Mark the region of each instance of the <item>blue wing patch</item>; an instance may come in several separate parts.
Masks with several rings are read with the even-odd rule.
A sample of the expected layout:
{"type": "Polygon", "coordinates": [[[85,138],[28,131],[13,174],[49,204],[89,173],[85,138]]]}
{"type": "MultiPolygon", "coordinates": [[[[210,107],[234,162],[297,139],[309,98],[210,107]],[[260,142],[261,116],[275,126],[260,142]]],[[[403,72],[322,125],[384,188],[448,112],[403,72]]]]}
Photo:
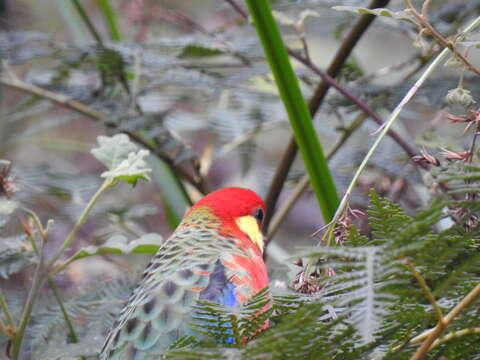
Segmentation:
{"type": "Polygon", "coordinates": [[[235,296],[235,286],[232,282],[228,280],[225,274],[225,267],[219,259],[215,265],[214,270],[210,276],[210,280],[208,286],[203,290],[200,293],[199,299],[222,304],[226,306],[235,306],[239,304],[235,296]]]}
{"type": "MultiPolygon", "coordinates": [[[[215,265],[214,270],[210,276],[210,280],[208,286],[200,292],[199,299],[202,300],[218,303],[227,306],[235,306],[239,304],[235,295],[235,284],[227,279],[224,266],[219,259],[215,265]]],[[[222,342],[229,343],[235,343],[234,337],[223,338],[222,342]]],[[[230,326],[230,323],[226,322],[224,326],[230,326]]],[[[228,334],[232,333],[229,328],[228,334]]]]}

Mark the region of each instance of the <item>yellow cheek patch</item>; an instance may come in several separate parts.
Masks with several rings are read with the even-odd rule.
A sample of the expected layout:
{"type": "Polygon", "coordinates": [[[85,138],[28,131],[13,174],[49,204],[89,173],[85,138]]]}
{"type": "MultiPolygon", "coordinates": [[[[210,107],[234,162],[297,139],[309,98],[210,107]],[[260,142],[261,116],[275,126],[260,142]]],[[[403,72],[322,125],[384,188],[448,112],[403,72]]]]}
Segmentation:
{"type": "Polygon", "coordinates": [[[236,223],[240,230],[246,234],[257,246],[263,252],[264,241],[263,240],[263,236],[261,232],[257,221],[254,217],[249,215],[250,216],[246,216],[240,217],[236,219],[236,223]]]}

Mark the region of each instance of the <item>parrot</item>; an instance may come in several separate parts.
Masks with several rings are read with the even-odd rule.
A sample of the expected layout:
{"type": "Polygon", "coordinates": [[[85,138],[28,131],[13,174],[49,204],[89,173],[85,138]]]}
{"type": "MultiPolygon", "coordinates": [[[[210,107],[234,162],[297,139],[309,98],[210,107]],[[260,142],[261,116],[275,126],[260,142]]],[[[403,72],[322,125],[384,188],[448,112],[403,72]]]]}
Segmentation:
{"type": "Polygon", "coordinates": [[[267,268],[263,258],[263,244],[262,226],[265,215],[265,205],[261,197],[251,190],[239,187],[225,187],[212,192],[202,198],[189,209],[174,232],[160,247],[142,274],[142,278],[124,306],[107,336],[100,354],[100,360],[129,360],[156,359],[172,344],[183,336],[195,334],[191,331],[192,319],[195,313],[194,307],[199,299],[234,307],[242,304],[268,286],[268,277],[267,268]]]}

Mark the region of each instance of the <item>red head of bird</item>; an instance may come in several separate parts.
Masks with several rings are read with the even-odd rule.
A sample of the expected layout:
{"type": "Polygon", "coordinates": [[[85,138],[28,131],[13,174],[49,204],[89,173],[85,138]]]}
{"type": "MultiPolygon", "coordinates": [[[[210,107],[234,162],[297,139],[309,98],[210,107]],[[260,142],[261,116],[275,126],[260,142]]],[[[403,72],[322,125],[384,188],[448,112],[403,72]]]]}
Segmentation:
{"type": "Polygon", "coordinates": [[[219,231],[224,234],[232,235],[238,238],[242,247],[251,247],[260,252],[263,252],[263,244],[262,228],[265,211],[265,205],[262,199],[253,191],[245,188],[237,187],[226,187],[215,191],[207,195],[198,201],[187,213],[185,217],[186,220],[199,214],[206,213],[215,218],[220,222],[219,231]]]}

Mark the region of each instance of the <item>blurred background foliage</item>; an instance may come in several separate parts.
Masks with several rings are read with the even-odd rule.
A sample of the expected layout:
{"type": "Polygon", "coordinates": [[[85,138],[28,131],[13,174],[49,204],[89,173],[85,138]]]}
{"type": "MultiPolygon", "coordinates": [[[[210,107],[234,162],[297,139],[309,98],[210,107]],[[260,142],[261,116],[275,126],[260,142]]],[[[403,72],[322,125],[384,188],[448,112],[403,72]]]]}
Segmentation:
{"type": "MultiPolygon", "coordinates": [[[[64,238],[99,185],[103,165],[89,153],[99,135],[128,134],[133,141],[150,150],[151,183],[140,182],[134,189],[123,183],[103,196],[67,254],[71,255],[84,245],[101,245],[113,236],[135,239],[147,233],[158,233],[167,238],[187,208],[204,193],[228,185],[250,187],[265,196],[292,132],[254,28],[225,1],[95,0],[64,1],[0,0],[0,57],[2,61],[0,95],[0,158],[11,161],[10,170],[5,162],[2,177],[10,182],[11,197],[24,207],[34,210],[43,222],[54,218],[45,252],[53,251],[64,238]]],[[[385,118],[440,49],[430,38],[415,48],[416,28],[410,24],[380,16],[361,40],[336,80],[385,118]]],[[[75,317],[93,327],[109,323],[149,258],[143,255],[119,256],[106,254],[77,261],[56,277],[57,284],[73,302],[66,301],[67,308],[75,317]],[[84,309],[93,307],[110,321],[88,313],[96,322],[82,316],[84,309]]],[[[321,0],[289,1],[272,1],[286,44],[293,50],[305,51],[305,38],[309,57],[319,68],[327,67],[352,23],[353,14],[332,10],[333,5],[368,6],[364,0],[339,1],[321,0]],[[291,25],[306,9],[316,12],[299,27],[291,25]]],[[[458,69],[446,67],[437,70],[402,114],[394,128],[414,149],[428,148],[434,156],[443,148],[465,149],[471,141],[456,125],[447,122],[446,92],[458,85],[458,69]]],[[[340,195],[373,142],[378,125],[366,118],[358,107],[334,90],[330,91],[313,121],[326,153],[347,132],[353,133],[328,162],[340,195]],[[348,130],[356,120],[359,125],[354,131],[348,130]]],[[[396,142],[386,137],[360,181],[349,206],[360,210],[366,207],[370,188],[400,204],[410,215],[430,201],[432,186],[396,142]]],[[[319,240],[310,235],[324,224],[313,193],[307,190],[287,215],[266,251],[273,286],[284,290],[297,269],[288,264],[296,247],[316,244],[319,240]]],[[[1,283],[10,305],[19,311],[36,259],[22,228],[21,216],[15,212],[1,218],[0,269],[1,283]]],[[[480,12],[480,3],[466,0],[432,1],[429,21],[445,36],[453,35],[480,12]]],[[[64,321],[54,303],[27,332],[30,344],[40,343],[60,329],[54,325],[64,321]]],[[[292,59],[305,99],[309,99],[321,80],[313,70],[292,59]]],[[[306,171],[299,156],[288,176],[279,204],[287,199],[306,171]]],[[[464,75],[465,88],[478,95],[480,83],[471,72],[464,75]]],[[[365,214],[353,219],[362,233],[370,235],[365,214]]],[[[401,0],[389,3],[391,10],[404,9],[401,0]]],[[[51,302],[48,289],[38,307],[51,302]]],[[[469,58],[478,62],[478,52],[472,51],[469,58]]]]}

